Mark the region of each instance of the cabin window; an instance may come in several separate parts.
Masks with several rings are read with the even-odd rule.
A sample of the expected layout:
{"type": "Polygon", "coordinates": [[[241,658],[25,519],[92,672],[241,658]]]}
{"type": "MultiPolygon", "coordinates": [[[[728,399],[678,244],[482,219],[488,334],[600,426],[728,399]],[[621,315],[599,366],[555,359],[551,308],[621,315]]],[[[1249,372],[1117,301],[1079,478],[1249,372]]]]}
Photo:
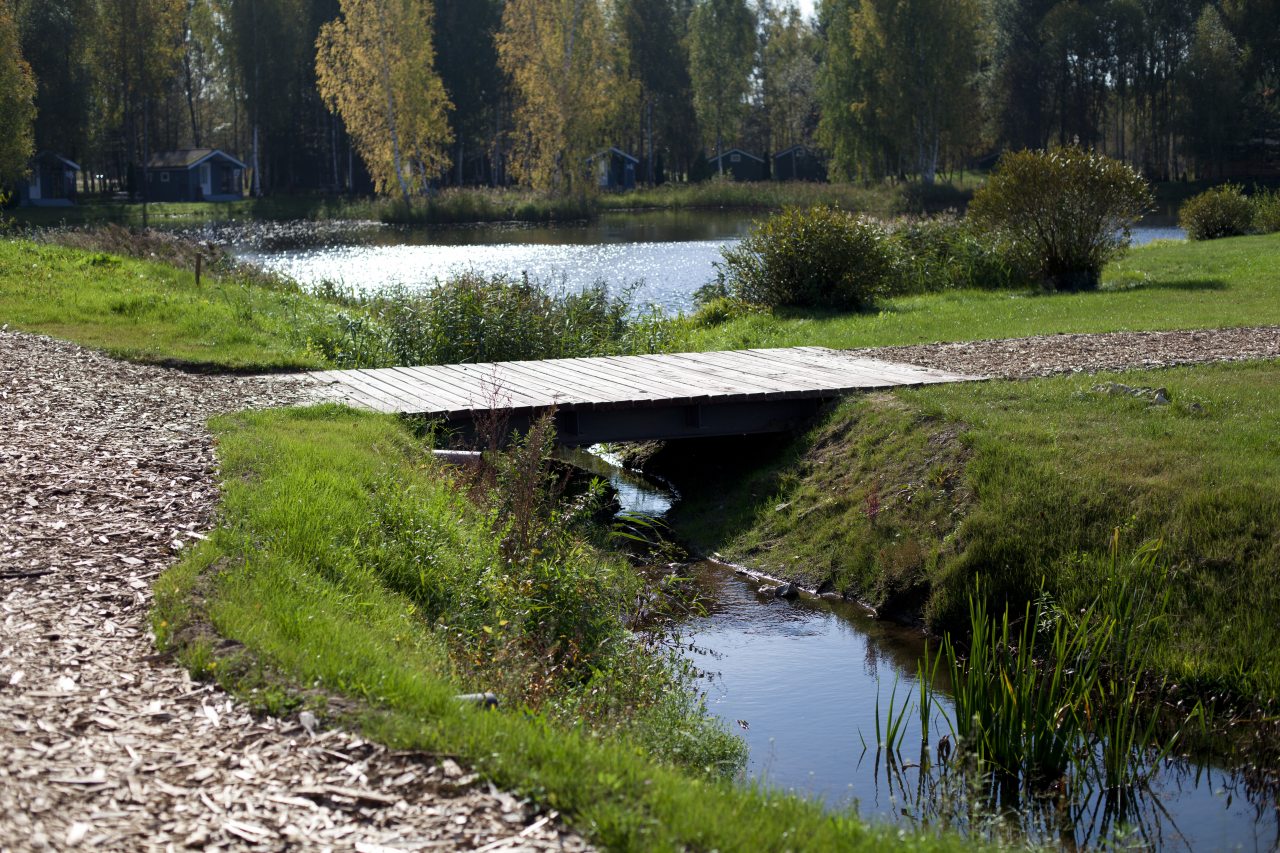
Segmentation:
{"type": "Polygon", "coordinates": [[[200,182],[207,185],[210,181],[210,167],[207,163],[200,166],[200,182]]]}
{"type": "Polygon", "coordinates": [[[169,183],[171,177],[169,172],[160,172],[160,181],[163,183],[169,183]]]}
{"type": "Polygon", "coordinates": [[[795,153],[796,158],[805,158],[805,151],[802,149],[798,149],[795,153]]]}
{"type": "Polygon", "coordinates": [[[730,155],[730,162],[736,163],[741,161],[741,155],[736,153],[730,155]]]}

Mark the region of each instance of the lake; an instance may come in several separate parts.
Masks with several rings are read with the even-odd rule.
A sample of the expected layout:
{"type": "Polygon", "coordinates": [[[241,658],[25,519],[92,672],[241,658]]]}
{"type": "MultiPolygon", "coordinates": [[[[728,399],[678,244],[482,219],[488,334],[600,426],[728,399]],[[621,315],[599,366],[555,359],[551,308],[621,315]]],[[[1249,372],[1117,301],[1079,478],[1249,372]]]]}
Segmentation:
{"type": "MultiPolygon", "coordinates": [[[[641,304],[653,303],[673,312],[691,311],[695,290],[713,279],[721,250],[746,236],[755,217],[741,212],[693,211],[654,211],[605,214],[596,221],[553,225],[502,224],[421,228],[403,228],[367,223],[310,231],[302,224],[274,230],[214,231],[212,236],[230,244],[238,257],[312,286],[328,281],[365,293],[391,287],[424,288],[457,273],[473,271],[486,275],[527,276],[552,287],[576,291],[603,280],[615,289],[639,283],[634,299],[641,304]]],[[[1134,231],[1136,245],[1160,239],[1183,239],[1186,235],[1166,219],[1153,219],[1134,231]]]]}

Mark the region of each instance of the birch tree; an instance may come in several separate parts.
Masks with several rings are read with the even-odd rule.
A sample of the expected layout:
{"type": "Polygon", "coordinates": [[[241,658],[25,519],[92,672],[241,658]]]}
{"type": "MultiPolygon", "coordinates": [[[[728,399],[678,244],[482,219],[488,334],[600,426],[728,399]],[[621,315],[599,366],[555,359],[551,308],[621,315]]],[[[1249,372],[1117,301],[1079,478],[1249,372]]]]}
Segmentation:
{"type": "Polygon", "coordinates": [[[587,188],[586,160],[608,141],[606,135],[618,70],[606,33],[604,16],[598,0],[508,0],[497,40],[500,65],[511,81],[515,92],[513,170],[536,189],[561,194],[587,188]]]}
{"type": "Polygon", "coordinates": [[[34,99],[36,92],[36,84],[29,65],[22,57],[17,26],[8,0],[0,0],[0,188],[17,180],[26,172],[28,162],[33,152],[33,138],[32,127],[35,117],[34,99]]]}
{"type": "Polygon", "coordinates": [[[722,175],[724,136],[726,132],[736,132],[744,111],[756,54],[757,37],[755,16],[744,0],[698,0],[690,18],[689,47],[691,76],[695,107],[704,136],[713,141],[722,175]]]}
{"type": "Polygon", "coordinates": [[[381,194],[398,188],[404,200],[449,166],[448,147],[453,143],[447,115],[450,103],[435,67],[432,34],[432,8],[428,0],[341,0],[341,18],[322,26],[317,42],[316,71],[318,88],[326,103],[342,117],[381,194]]]}

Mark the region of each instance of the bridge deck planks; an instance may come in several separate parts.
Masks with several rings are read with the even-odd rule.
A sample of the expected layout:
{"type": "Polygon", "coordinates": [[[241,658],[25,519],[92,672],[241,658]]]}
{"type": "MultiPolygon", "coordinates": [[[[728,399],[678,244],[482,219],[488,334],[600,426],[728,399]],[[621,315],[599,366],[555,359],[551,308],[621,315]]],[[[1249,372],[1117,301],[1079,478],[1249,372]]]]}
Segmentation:
{"type": "Polygon", "coordinates": [[[790,348],[434,366],[325,371],[301,375],[318,400],[330,400],[379,411],[464,418],[495,409],[526,413],[553,407],[563,410],[596,410],[825,399],[854,391],[964,381],[980,378],[857,357],[821,347],[790,348]]]}

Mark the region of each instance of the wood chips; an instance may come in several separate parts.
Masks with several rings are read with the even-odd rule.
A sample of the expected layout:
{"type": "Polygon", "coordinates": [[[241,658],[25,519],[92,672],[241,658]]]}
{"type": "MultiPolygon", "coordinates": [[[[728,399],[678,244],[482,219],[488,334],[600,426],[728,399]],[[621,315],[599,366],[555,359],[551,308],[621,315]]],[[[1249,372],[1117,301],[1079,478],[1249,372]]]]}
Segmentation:
{"type": "Polygon", "coordinates": [[[0,850],[298,849],[374,851],[448,849],[521,850],[586,849],[552,814],[484,785],[450,759],[392,752],[345,731],[315,729],[314,722],[256,718],[218,688],[193,682],[178,664],[156,654],[148,620],[152,581],[211,526],[217,495],[214,450],[203,422],[213,413],[296,402],[300,395],[287,383],[251,378],[200,376],[122,363],[67,343],[0,330],[0,850]]]}

